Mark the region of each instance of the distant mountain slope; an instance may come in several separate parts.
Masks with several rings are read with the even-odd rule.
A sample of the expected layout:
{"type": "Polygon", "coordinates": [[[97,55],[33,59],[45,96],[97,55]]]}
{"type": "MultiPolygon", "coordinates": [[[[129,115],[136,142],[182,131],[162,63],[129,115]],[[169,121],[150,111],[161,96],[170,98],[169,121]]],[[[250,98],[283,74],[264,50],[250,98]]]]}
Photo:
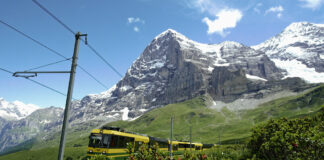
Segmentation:
{"type": "Polygon", "coordinates": [[[41,107],[31,104],[25,104],[19,101],[9,102],[5,100],[2,98],[0,98],[0,117],[7,120],[18,120],[26,117],[29,115],[33,112],[40,108],[41,107]]]}
{"type": "Polygon", "coordinates": [[[269,56],[271,60],[275,62],[276,66],[283,69],[287,71],[286,77],[300,77],[310,82],[316,83],[320,82],[324,82],[324,24],[317,24],[305,22],[298,22],[290,24],[286,29],[281,33],[258,45],[251,47],[257,50],[264,52],[269,56]]]}
{"type": "Polygon", "coordinates": [[[62,122],[63,109],[61,108],[49,107],[51,108],[47,108],[39,109],[35,111],[25,118],[15,121],[9,121],[3,124],[0,131],[0,144],[2,144],[0,147],[0,151],[8,147],[14,146],[27,140],[31,139],[35,137],[41,133],[48,133],[56,129],[57,130],[60,126],[62,122]]]}

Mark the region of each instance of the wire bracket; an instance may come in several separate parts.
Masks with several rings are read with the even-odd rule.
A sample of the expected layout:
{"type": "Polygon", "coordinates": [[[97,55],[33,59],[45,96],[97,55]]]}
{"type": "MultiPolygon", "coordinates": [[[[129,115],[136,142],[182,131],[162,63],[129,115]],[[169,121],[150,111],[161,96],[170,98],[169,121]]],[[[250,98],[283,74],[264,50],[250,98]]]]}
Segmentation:
{"type": "Polygon", "coordinates": [[[69,71],[25,71],[23,72],[14,72],[13,75],[15,77],[22,77],[26,78],[35,77],[39,74],[54,73],[72,73],[69,71]]]}

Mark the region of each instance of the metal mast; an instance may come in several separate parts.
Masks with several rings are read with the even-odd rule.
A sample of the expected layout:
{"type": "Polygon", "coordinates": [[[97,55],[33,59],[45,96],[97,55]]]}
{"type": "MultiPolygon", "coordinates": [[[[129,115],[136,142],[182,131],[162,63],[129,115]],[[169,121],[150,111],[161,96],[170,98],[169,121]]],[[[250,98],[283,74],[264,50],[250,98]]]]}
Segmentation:
{"type": "Polygon", "coordinates": [[[65,131],[67,127],[68,123],[69,115],[69,111],[71,103],[72,96],[73,92],[74,82],[76,70],[78,55],[80,39],[80,36],[82,36],[80,32],[77,32],[75,35],[75,42],[71,68],[69,83],[66,102],[64,113],[63,123],[62,127],[60,143],[59,149],[58,160],[63,160],[64,156],[65,141],[65,137],[66,133],[65,131]]]}

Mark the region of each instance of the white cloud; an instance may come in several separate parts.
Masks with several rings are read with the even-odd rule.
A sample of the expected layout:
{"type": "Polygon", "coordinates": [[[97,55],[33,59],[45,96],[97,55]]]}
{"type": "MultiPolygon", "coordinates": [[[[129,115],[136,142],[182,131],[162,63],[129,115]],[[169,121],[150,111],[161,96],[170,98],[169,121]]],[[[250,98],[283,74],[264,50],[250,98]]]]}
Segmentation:
{"type": "Polygon", "coordinates": [[[139,32],[139,28],[136,26],[133,28],[135,32],[139,32]]]}
{"type": "Polygon", "coordinates": [[[210,0],[189,0],[187,1],[186,1],[188,6],[192,8],[196,8],[197,9],[201,12],[203,13],[206,12],[210,14],[211,15],[216,15],[219,10],[220,6],[218,5],[214,2],[210,0]]]}
{"type": "Polygon", "coordinates": [[[267,10],[266,9],[266,14],[270,12],[282,12],[284,10],[282,6],[280,5],[281,6],[273,7],[272,7],[267,10]]]}
{"type": "Polygon", "coordinates": [[[253,8],[254,12],[258,13],[262,13],[261,12],[259,8],[264,4],[261,3],[259,3],[253,8]]]}
{"type": "Polygon", "coordinates": [[[127,23],[132,26],[133,26],[133,30],[136,32],[139,32],[140,30],[141,29],[137,26],[140,24],[144,25],[145,23],[146,22],[138,17],[130,17],[128,18],[127,19],[127,23]]]}
{"type": "Polygon", "coordinates": [[[267,14],[271,12],[273,13],[277,13],[277,17],[280,18],[282,15],[283,10],[284,12],[284,8],[280,5],[276,7],[272,7],[267,10],[266,10],[265,14],[267,14]]]}
{"type": "Polygon", "coordinates": [[[145,22],[145,21],[137,17],[130,17],[127,19],[129,24],[136,23],[140,23],[144,24],[145,22]]]}
{"type": "Polygon", "coordinates": [[[313,10],[317,9],[323,4],[324,0],[298,0],[305,3],[301,6],[303,7],[308,8],[314,9],[313,10]]]}
{"type": "Polygon", "coordinates": [[[226,29],[231,28],[235,28],[237,23],[240,21],[243,15],[240,10],[234,9],[224,9],[219,12],[216,15],[217,18],[213,20],[211,20],[207,17],[203,18],[203,20],[202,21],[207,24],[208,28],[207,34],[211,34],[215,33],[220,35],[223,37],[225,37],[230,32],[225,32],[226,29]]]}
{"type": "Polygon", "coordinates": [[[207,34],[218,34],[224,37],[230,33],[229,31],[225,32],[226,29],[231,28],[235,28],[238,21],[239,22],[243,16],[243,14],[240,10],[232,8],[230,8],[225,5],[226,1],[205,0],[184,0],[184,1],[189,8],[197,10],[202,13],[207,13],[211,16],[215,18],[214,20],[210,16],[202,18],[202,22],[207,24],[208,28],[207,34]]]}

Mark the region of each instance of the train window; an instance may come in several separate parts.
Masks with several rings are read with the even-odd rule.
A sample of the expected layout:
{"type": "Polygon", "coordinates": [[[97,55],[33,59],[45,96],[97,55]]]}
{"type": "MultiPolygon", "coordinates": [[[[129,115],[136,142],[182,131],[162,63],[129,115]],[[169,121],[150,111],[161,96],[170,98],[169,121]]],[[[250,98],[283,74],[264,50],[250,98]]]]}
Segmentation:
{"type": "Polygon", "coordinates": [[[168,143],[166,142],[158,142],[160,148],[168,148],[168,143]]]}
{"type": "Polygon", "coordinates": [[[185,144],[179,144],[179,148],[185,148],[185,144]]]}
{"type": "Polygon", "coordinates": [[[173,150],[178,150],[178,145],[173,145],[173,150]]]}
{"type": "Polygon", "coordinates": [[[118,136],[118,141],[117,148],[124,148],[125,141],[125,137],[122,136],[118,136]]]}
{"type": "Polygon", "coordinates": [[[111,135],[103,135],[102,147],[104,148],[108,148],[110,139],[111,139],[111,135]]]}
{"type": "Polygon", "coordinates": [[[134,139],[134,138],[129,137],[125,137],[125,147],[127,147],[127,143],[132,143],[133,145],[134,139]]]}
{"type": "Polygon", "coordinates": [[[119,148],[117,147],[118,143],[117,145],[118,141],[118,136],[112,135],[111,137],[111,141],[109,145],[109,148],[119,148]]]}
{"type": "Polygon", "coordinates": [[[89,147],[100,147],[101,145],[102,135],[100,134],[91,134],[89,137],[89,147]]]}

